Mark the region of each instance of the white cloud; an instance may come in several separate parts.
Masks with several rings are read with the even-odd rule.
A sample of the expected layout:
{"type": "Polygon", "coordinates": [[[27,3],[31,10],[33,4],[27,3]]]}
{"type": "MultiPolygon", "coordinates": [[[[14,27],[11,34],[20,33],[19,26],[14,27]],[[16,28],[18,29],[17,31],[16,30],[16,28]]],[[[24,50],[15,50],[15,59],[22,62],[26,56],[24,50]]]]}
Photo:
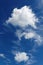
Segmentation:
{"type": "Polygon", "coordinates": [[[27,33],[23,32],[21,31],[23,30],[18,30],[15,32],[16,35],[19,39],[20,41],[22,37],[23,36],[27,33]]]}
{"type": "Polygon", "coordinates": [[[29,39],[35,37],[36,33],[32,31],[26,32],[22,32],[21,30],[17,30],[16,33],[16,37],[17,35],[20,41],[23,36],[24,36],[25,39],[29,39]]]}
{"type": "Polygon", "coordinates": [[[22,61],[26,62],[29,58],[30,57],[26,55],[28,54],[24,52],[20,52],[16,53],[16,54],[14,58],[17,62],[22,62],[22,61]]]}
{"type": "Polygon", "coordinates": [[[25,39],[29,39],[35,37],[36,33],[32,31],[26,32],[22,32],[21,30],[17,30],[16,33],[16,37],[17,35],[20,41],[23,36],[24,36],[25,39]]]}
{"type": "Polygon", "coordinates": [[[34,38],[36,40],[41,42],[41,36],[39,35],[33,31],[27,33],[25,33],[24,37],[26,38],[24,39],[29,39],[34,38]]]}
{"type": "Polygon", "coordinates": [[[34,32],[30,32],[25,34],[25,39],[32,39],[32,37],[38,46],[42,45],[42,37],[36,33],[34,32]]]}
{"type": "Polygon", "coordinates": [[[42,41],[43,41],[41,36],[40,35],[36,35],[35,39],[35,43],[36,41],[38,45],[39,46],[43,45],[42,41]]]}
{"type": "Polygon", "coordinates": [[[35,37],[35,33],[34,32],[30,32],[25,34],[25,39],[29,39],[35,37]]]}
{"type": "Polygon", "coordinates": [[[36,16],[33,12],[32,9],[31,10],[29,6],[25,6],[19,9],[15,8],[14,10],[13,8],[13,13],[11,14],[11,18],[10,16],[8,20],[5,21],[8,23],[10,23],[15,26],[20,26],[18,27],[24,28],[29,25],[33,27],[33,28],[37,28],[35,24],[37,21],[38,23],[38,18],[36,16]]]}
{"type": "Polygon", "coordinates": [[[36,41],[39,46],[43,44],[41,43],[42,41],[42,37],[40,35],[33,31],[25,32],[20,31],[22,30],[18,30],[17,29],[16,34],[20,41],[23,36],[24,36],[25,39],[34,39],[35,43],[36,41]]]}

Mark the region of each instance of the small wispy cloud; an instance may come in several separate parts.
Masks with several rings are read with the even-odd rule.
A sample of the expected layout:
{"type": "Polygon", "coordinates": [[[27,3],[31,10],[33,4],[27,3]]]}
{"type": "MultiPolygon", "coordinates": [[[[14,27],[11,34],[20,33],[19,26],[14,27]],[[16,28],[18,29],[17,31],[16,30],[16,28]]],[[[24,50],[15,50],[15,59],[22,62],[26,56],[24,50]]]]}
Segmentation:
{"type": "Polygon", "coordinates": [[[4,59],[3,60],[2,62],[3,62],[7,65],[9,65],[11,63],[10,59],[9,59],[2,53],[0,53],[0,58],[4,59]]]}
{"type": "Polygon", "coordinates": [[[16,31],[16,35],[20,41],[23,36],[25,39],[34,39],[35,43],[36,41],[39,46],[43,44],[41,44],[42,40],[42,37],[34,31],[24,32],[23,32],[19,30],[16,31]]]}
{"type": "Polygon", "coordinates": [[[1,53],[0,52],[0,57],[5,58],[5,55],[1,53]]]}
{"type": "Polygon", "coordinates": [[[37,7],[40,9],[42,9],[43,5],[43,0],[38,0],[37,3],[37,7]]]}

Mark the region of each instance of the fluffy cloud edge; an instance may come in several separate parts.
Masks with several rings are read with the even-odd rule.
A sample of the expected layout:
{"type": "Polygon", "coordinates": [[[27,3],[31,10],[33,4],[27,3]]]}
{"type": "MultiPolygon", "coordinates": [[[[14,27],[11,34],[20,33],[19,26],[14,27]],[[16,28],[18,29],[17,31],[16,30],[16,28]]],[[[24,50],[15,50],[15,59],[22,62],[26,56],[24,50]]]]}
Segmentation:
{"type": "Polygon", "coordinates": [[[16,54],[14,58],[17,62],[21,62],[24,61],[24,62],[28,61],[29,57],[26,52],[20,52],[16,53],[16,54]]]}
{"type": "Polygon", "coordinates": [[[38,21],[38,19],[35,14],[36,13],[33,13],[32,9],[28,6],[24,6],[19,9],[15,8],[14,7],[12,14],[10,15],[12,16],[8,18],[10,19],[6,20],[6,23],[10,23],[14,26],[18,26],[22,28],[24,28],[28,26],[29,25],[33,27],[33,28],[37,28],[37,26],[35,25],[38,21]]]}

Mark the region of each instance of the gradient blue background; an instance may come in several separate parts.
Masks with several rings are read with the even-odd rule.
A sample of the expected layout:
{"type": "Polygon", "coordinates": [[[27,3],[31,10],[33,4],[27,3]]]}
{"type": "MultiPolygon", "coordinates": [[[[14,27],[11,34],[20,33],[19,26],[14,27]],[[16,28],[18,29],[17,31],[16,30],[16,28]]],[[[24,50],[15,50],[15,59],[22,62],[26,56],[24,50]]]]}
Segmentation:
{"type": "MultiPolygon", "coordinates": [[[[24,63],[15,63],[17,62],[13,60],[15,59],[12,57],[14,57],[12,53],[11,54],[11,50],[14,48],[12,48],[13,46],[19,48],[17,50],[22,51],[20,50],[25,51],[28,53],[28,50],[32,49],[34,43],[34,41],[33,44],[28,44],[31,43],[32,43],[31,40],[25,40],[24,37],[21,41],[21,47],[18,45],[12,42],[12,41],[16,40],[15,41],[19,39],[14,35],[14,33],[18,28],[19,27],[16,28],[9,24],[10,25],[5,24],[7,25],[4,25],[5,21],[10,17],[12,12],[14,8],[20,8],[26,5],[31,7],[33,11],[36,15],[39,19],[40,18],[40,22],[39,25],[43,25],[43,19],[42,19],[39,17],[43,17],[43,6],[40,2],[40,0],[0,0],[0,53],[1,53],[5,54],[6,58],[10,59],[11,63],[9,63],[7,59],[4,59],[0,57],[0,65],[8,65],[6,64],[11,65],[24,65],[24,63]],[[24,47],[24,43],[26,43],[25,45],[24,47]],[[23,42],[23,40],[24,40],[24,41],[23,42]],[[22,43],[23,43],[23,44],[22,45],[22,43]],[[23,49],[22,50],[22,48],[23,48],[23,49]]],[[[38,47],[37,52],[34,53],[33,51],[33,54],[35,57],[37,61],[36,63],[32,64],[33,65],[43,65],[43,46],[39,46],[41,47],[38,47]]],[[[39,30],[39,35],[40,33],[43,37],[43,30],[39,30]]],[[[15,48],[13,49],[16,50],[15,48]]]]}

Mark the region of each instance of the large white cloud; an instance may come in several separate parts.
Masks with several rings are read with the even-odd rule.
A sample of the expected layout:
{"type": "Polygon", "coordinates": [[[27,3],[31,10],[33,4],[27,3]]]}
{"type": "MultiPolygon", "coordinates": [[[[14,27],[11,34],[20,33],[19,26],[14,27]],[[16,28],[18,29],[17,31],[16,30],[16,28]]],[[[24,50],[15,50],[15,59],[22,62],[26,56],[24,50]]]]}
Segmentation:
{"type": "Polygon", "coordinates": [[[11,18],[10,16],[8,20],[5,21],[8,23],[10,23],[15,26],[19,26],[23,28],[29,25],[33,27],[33,28],[37,28],[35,24],[37,21],[38,23],[38,18],[36,16],[33,12],[31,8],[29,6],[25,6],[19,9],[15,8],[14,10],[13,8],[13,13],[11,14],[11,18]]]}
{"type": "Polygon", "coordinates": [[[29,57],[28,55],[27,57],[27,53],[23,52],[20,52],[16,53],[16,54],[14,58],[17,62],[21,62],[24,61],[24,62],[28,61],[29,57]]]}

